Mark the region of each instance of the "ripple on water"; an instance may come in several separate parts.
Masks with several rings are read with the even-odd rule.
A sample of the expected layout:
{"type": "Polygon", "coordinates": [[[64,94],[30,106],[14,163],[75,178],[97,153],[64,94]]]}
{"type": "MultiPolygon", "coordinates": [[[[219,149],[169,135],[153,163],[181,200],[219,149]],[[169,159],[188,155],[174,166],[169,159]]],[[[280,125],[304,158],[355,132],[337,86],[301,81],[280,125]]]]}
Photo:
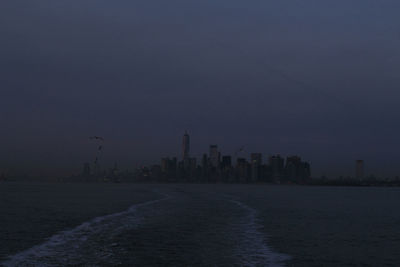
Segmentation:
{"type": "Polygon", "coordinates": [[[8,266],[46,266],[77,265],[94,266],[126,264],[151,265],[200,265],[229,266],[233,265],[248,266],[282,266],[289,257],[285,255],[273,252],[267,245],[265,237],[259,230],[260,226],[257,221],[257,211],[250,207],[236,200],[229,199],[221,195],[213,195],[201,193],[171,192],[171,196],[135,205],[125,211],[105,216],[95,218],[71,230],[61,232],[51,237],[44,243],[10,257],[3,265],[8,266]]]}

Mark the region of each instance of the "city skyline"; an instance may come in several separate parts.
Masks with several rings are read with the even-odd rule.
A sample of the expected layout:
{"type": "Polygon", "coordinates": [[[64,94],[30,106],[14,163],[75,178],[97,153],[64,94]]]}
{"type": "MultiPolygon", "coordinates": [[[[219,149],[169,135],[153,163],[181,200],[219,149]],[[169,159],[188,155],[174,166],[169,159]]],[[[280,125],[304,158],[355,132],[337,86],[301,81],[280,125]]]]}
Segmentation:
{"type": "MultiPolygon", "coordinates": [[[[282,153],[278,152],[274,153],[262,152],[250,152],[246,146],[237,146],[236,150],[220,154],[222,153],[217,144],[208,145],[208,153],[211,166],[215,166],[218,164],[223,163],[223,158],[229,156],[231,162],[234,166],[236,160],[240,158],[246,159],[250,163],[255,160],[262,164],[268,163],[268,159],[278,156],[290,158],[297,157],[295,153],[282,153]],[[266,160],[262,161],[264,156],[266,160]]],[[[145,163],[123,165],[123,161],[104,159],[102,152],[105,143],[107,151],[107,144],[103,137],[95,136],[90,136],[88,140],[99,140],[99,142],[90,144],[91,150],[89,154],[95,155],[95,161],[90,161],[93,159],[87,158],[84,167],[84,172],[87,172],[87,164],[94,165],[90,168],[98,168],[103,171],[105,171],[115,164],[119,164],[119,166],[127,171],[131,171],[144,166],[151,166],[158,163],[159,159],[151,160],[145,163]]],[[[198,147],[195,153],[191,154],[191,138],[187,129],[185,130],[181,140],[180,152],[169,154],[169,157],[165,154],[161,157],[181,160],[184,165],[184,163],[186,158],[186,164],[190,164],[189,161],[193,159],[199,164],[205,154],[198,147]]],[[[321,177],[335,178],[344,177],[353,177],[362,180],[362,178],[369,177],[393,178],[398,176],[397,174],[390,176],[380,176],[367,170],[367,172],[364,171],[364,160],[357,159],[348,164],[351,165],[352,171],[345,173],[333,174],[327,175],[326,172],[317,172],[317,174],[313,176],[314,178],[321,177]]],[[[59,177],[63,177],[74,174],[80,173],[82,169],[80,165],[67,170],[62,173],[55,171],[49,176],[59,177]]],[[[2,169],[0,174],[32,176],[37,176],[38,173],[20,172],[15,172],[2,169]]],[[[38,174],[41,175],[50,169],[48,169],[38,174]]]]}
{"type": "MultiPolygon", "coordinates": [[[[81,175],[69,177],[64,177],[61,181],[70,182],[129,182],[152,183],[156,182],[161,183],[256,183],[291,184],[311,184],[311,164],[303,160],[298,156],[288,156],[286,159],[278,154],[270,157],[264,162],[262,158],[262,153],[251,153],[249,158],[238,152],[245,152],[243,147],[233,155],[226,154],[222,151],[218,149],[218,145],[209,145],[209,152],[203,154],[199,162],[196,157],[190,157],[190,136],[187,130],[182,137],[182,153],[180,158],[174,157],[165,157],[161,158],[160,164],[154,164],[138,168],[132,172],[119,170],[117,162],[115,163],[113,168],[101,168],[101,163],[99,163],[100,155],[98,154],[92,164],[88,163],[84,163],[81,175]]],[[[103,137],[93,137],[89,139],[95,138],[104,141],[103,137]]],[[[102,151],[102,142],[98,150],[102,151]]]]}
{"type": "Polygon", "coordinates": [[[327,176],[350,175],[354,174],[354,160],[364,159],[367,164],[364,172],[381,176],[394,176],[400,173],[398,155],[400,128],[395,122],[399,120],[398,101],[400,97],[398,73],[400,66],[400,38],[398,30],[400,2],[392,0],[385,1],[365,0],[324,2],[320,1],[263,1],[243,2],[222,0],[214,1],[174,1],[121,2],[117,4],[106,1],[57,2],[53,1],[3,0],[0,5],[0,34],[1,110],[0,170],[27,173],[66,173],[79,171],[77,166],[93,157],[93,148],[86,138],[95,134],[107,138],[102,159],[112,165],[116,161],[126,168],[155,162],[164,155],[181,155],[180,136],[186,128],[193,133],[192,155],[200,154],[209,144],[219,144],[221,149],[232,154],[242,145],[250,151],[264,151],[268,154],[302,155],[313,163],[313,173],[327,176]]]}
{"type": "Polygon", "coordinates": [[[246,151],[244,147],[239,148],[234,155],[227,154],[220,150],[216,144],[209,145],[208,153],[203,153],[201,158],[190,157],[190,135],[186,130],[182,137],[181,147],[182,151],[181,157],[168,156],[161,158],[159,164],[153,164],[146,166],[142,166],[133,170],[121,170],[115,161],[113,168],[100,168],[97,156],[93,163],[84,163],[81,174],[61,178],[60,181],[67,182],[110,182],[119,183],[123,182],[146,183],[197,183],[202,184],[206,183],[245,184],[282,184],[348,186],[400,186],[400,176],[390,177],[380,177],[364,174],[364,160],[355,160],[355,169],[353,175],[330,178],[325,176],[317,177],[312,175],[312,167],[310,162],[305,161],[298,155],[291,155],[283,156],[279,154],[269,156],[263,161],[263,153],[255,152],[248,154],[240,153],[246,151]]]}

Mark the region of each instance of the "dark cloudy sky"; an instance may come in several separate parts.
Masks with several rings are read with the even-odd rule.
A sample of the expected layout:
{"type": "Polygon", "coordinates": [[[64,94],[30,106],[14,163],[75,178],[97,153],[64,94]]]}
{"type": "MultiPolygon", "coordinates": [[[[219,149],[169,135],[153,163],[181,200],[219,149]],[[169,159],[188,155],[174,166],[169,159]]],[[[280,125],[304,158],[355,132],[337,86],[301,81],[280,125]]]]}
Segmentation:
{"type": "Polygon", "coordinates": [[[312,163],[314,174],[353,174],[355,159],[365,159],[367,173],[386,174],[400,174],[400,108],[400,1],[396,0],[192,0],[59,0],[1,0],[0,5],[0,169],[34,172],[49,171],[66,172],[80,170],[82,163],[93,159],[97,147],[86,138],[91,135],[100,135],[106,138],[103,162],[118,162],[125,168],[132,168],[141,164],[157,163],[162,156],[180,154],[181,136],[186,128],[192,136],[192,154],[196,156],[207,151],[209,144],[219,144],[223,154],[231,154],[244,144],[249,152],[263,152],[265,156],[276,153],[284,155],[298,154],[312,163]]]}

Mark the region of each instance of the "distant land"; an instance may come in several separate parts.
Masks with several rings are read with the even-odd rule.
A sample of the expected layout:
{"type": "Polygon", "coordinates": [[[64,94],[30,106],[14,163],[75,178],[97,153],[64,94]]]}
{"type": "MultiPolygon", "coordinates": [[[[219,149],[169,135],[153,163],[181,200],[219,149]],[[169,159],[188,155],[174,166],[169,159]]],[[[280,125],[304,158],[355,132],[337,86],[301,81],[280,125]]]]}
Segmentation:
{"type": "Polygon", "coordinates": [[[182,139],[182,159],[178,161],[177,157],[166,157],[161,159],[161,163],[149,166],[144,166],[133,171],[120,171],[116,162],[112,168],[106,169],[102,168],[100,162],[104,139],[103,137],[93,136],[88,139],[98,141],[97,155],[92,163],[84,163],[81,174],[56,178],[24,175],[12,175],[0,174],[0,181],[38,181],[61,182],[76,182],[97,183],[101,182],[122,183],[190,183],[211,184],[215,183],[238,184],[272,184],[305,185],[348,186],[400,186],[400,177],[382,179],[377,177],[364,175],[364,160],[355,160],[355,176],[328,178],[324,176],[318,177],[311,177],[311,163],[302,160],[300,156],[294,155],[285,158],[278,154],[269,157],[264,164],[262,153],[250,153],[249,161],[243,154],[247,154],[244,147],[237,150],[234,156],[221,154],[217,145],[209,145],[209,154],[203,154],[199,165],[196,158],[190,156],[190,136],[186,131],[182,139]],[[233,164],[233,159],[237,160],[233,164]]]}

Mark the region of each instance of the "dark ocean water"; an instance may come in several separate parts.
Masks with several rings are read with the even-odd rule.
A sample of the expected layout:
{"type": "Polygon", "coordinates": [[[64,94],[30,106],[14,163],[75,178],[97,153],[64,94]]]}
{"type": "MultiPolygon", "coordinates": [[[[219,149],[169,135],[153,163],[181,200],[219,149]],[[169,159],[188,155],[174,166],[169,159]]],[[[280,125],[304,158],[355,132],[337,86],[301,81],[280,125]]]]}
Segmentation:
{"type": "Polygon", "coordinates": [[[252,185],[162,185],[108,184],[51,184],[29,183],[1,183],[0,188],[0,263],[5,266],[197,266],[400,266],[400,213],[398,206],[400,198],[400,190],[393,188],[354,188],[252,185]]]}

